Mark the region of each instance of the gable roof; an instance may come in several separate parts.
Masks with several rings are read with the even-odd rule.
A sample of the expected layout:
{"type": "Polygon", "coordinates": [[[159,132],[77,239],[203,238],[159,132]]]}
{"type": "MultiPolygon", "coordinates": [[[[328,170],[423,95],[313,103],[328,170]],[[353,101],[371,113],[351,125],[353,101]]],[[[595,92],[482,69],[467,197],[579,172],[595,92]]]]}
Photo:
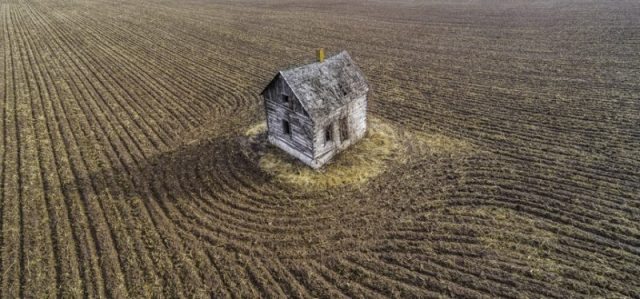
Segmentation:
{"type": "Polygon", "coordinates": [[[296,97],[312,119],[319,119],[327,116],[337,109],[366,94],[369,89],[363,74],[353,61],[350,56],[345,50],[338,54],[326,59],[322,62],[317,62],[283,71],[280,71],[267,86],[265,90],[280,76],[286,81],[296,97]]]}

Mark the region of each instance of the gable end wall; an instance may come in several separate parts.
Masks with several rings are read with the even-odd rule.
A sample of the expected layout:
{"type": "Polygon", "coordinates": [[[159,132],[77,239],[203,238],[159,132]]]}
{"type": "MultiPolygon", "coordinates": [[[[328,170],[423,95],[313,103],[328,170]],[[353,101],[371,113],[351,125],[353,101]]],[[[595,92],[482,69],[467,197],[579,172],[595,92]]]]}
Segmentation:
{"type": "Polygon", "coordinates": [[[366,133],[366,123],[367,95],[354,100],[344,107],[341,108],[322,121],[316,121],[314,129],[314,163],[319,167],[323,165],[338,153],[360,140],[366,133]],[[341,140],[339,124],[339,120],[345,116],[348,120],[349,138],[345,141],[341,140]],[[325,130],[330,124],[331,126],[333,141],[325,143],[325,130]]]}
{"type": "Polygon", "coordinates": [[[263,94],[267,122],[268,134],[270,142],[284,150],[290,154],[304,161],[311,161],[313,154],[313,145],[312,140],[313,128],[313,124],[309,117],[300,112],[294,111],[294,105],[300,105],[300,103],[284,80],[279,76],[263,94]],[[283,119],[289,121],[292,135],[285,134],[282,124],[283,119]],[[290,105],[283,104],[281,96],[283,94],[289,95],[290,105]]]}

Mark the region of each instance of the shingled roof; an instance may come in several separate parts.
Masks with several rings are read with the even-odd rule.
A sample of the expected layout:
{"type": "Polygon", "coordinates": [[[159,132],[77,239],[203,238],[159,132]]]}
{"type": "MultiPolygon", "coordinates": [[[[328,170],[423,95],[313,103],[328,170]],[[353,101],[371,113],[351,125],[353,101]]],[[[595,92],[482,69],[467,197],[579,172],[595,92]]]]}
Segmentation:
{"type": "Polygon", "coordinates": [[[369,88],[362,73],[345,50],[340,53],[327,59],[322,62],[317,62],[283,71],[280,71],[272,81],[282,76],[292,90],[312,119],[319,119],[329,115],[337,109],[366,94],[369,88]]]}

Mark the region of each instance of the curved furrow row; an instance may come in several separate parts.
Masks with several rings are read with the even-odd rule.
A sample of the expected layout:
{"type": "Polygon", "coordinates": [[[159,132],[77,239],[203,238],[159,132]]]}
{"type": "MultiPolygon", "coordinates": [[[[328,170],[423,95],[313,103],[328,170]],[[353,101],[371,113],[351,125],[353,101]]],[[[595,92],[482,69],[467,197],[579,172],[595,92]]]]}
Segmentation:
{"type": "Polygon", "coordinates": [[[439,254],[428,253],[414,254],[400,254],[393,256],[381,252],[380,259],[384,262],[421,272],[426,271],[452,279],[471,288],[485,289],[496,296],[518,298],[523,292],[532,295],[542,295],[546,297],[563,298],[570,296],[580,296],[581,294],[559,288],[532,276],[526,267],[519,274],[515,269],[507,270],[506,268],[513,265],[500,262],[494,262],[486,263],[476,258],[460,257],[444,258],[439,254]]]}
{"type": "MultiPolygon", "coordinates": [[[[139,97],[134,95],[135,88],[125,80],[122,80],[118,77],[121,73],[115,71],[115,66],[120,65],[117,61],[111,60],[112,53],[105,55],[96,55],[97,51],[91,51],[88,57],[95,63],[88,63],[88,65],[92,65],[96,67],[96,75],[105,76],[103,82],[106,82],[105,87],[108,87],[117,103],[122,109],[128,113],[127,119],[133,119],[137,123],[141,123],[143,127],[141,129],[155,147],[163,149],[170,145],[173,138],[170,134],[168,127],[164,126],[162,121],[162,114],[158,113],[152,113],[148,119],[140,115],[149,113],[155,106],[143,101],[138,100],[139,97]],[[104,58],[104,62],[98,60],[104,58]],[[160,129],[156,128],[160,125],[160,129]]],[[[68,30],[66,36],[78,36],[71,34],[68,30]]],[[[95,50],[103,50],[103,48],[99,47],[95,50]]],[[[159,101],[154,102],[159,103],[159,101]]]]}
{"type": "Polygon", "coordinates": [[[295,207],[305,203],[307,206],[310,199],[314,199],[318,196],[310,192],[303,191],[299,193],[289,192],[283,194],[281,191],[287,186],[277,185],[273,184],[259,168],[256,162],[250,161],[247,157],[240,153],[242,145],[232,140],[227,142],[228,146],[223,148],[219,153],[220,157],[215,160],[219,169],[209,171],[214,171],[217,176],[216,183],[230,192],[244,198],[248,206],[253,206],[264,212],[272,210],[280,215],[303,216],[317,212],[317,210],[331,206],[331,202],[314,202],[314,209],[306,213],[302,211],[291,212],[283,211],[283,208],[295,207]],[[251,172],[247,172],[246,169],[255,169],[251,172]]]}
{"type": "MultiPolygon", "coordinates": [[[[271,215],[260,213],[248,213],[231,209],[226,205],[217,203],[222,200],[220,200],[209,195],[190,193],[191,197],[199,201],[201,200],[209,203],[206,207],[199,204],[189,204],[194,210],[204,214],[203,218],[209,219],[224,226],[231,226],[232,231],[265,234],[260,238],[264,238],[270,235],[275,237],[281,234],[293,234],[316,231],[329,228],[317,222],[319,218],[307,219],[302,219],[293,223],[288,219],[280,219],[277,214],[271,215]]],[[[225,194],[225,198],[232,201],[236,200],[239,201],[243,198],[228,197],[225,194]]]]}
{"type": "MultiPolygon", "coordinates": [[[[154,57],[159,55],[158,52],[150,50],[150,41],[143,37],[136,39],[132,38],[139,35],[116,26],[111,26],[107,29],[103,28],[93,20],[76,14],[75,18],[71,18],[62,13],[57,16],[62,21],[88,28],[85,32],[93,38],[89,41],[94,41],[112,49],[109,54],[105,55],[107,57],[117,54],[122,59],[132,61],[132,66],[138,68],[136,72],[149,73],[148,77],[156,77],[155,81],[162,85],[169,92],[174,96],[162,100],[167,101],[165,105],[172,103],[171,107],[181,107],[183,112],[191,119],[194,125],[198,123],[197,118],[201,111],[207,111],[211,105],[219,105],[219,103],[210,103],[211,99],[193,93],[193,89],[189,89],[188,85],[184,80],[180,84],[175,86],[183,92],[179,95],[176,95],[174,89],[168,86],[169,82],[176,81],[181,78],[174,73],[170,73],[162,74],[173,68],[179,68],[180,71],[191,72],[190,75],[196,74],[186,68],[182,68],[179,64],[174,65],[166,63],[178,59],[178,55],[165,56],[155,60],[154,57]],[[112,37],[112,35],[121,30],[121,34],[112,37]],[[129,45],[125,48],[117,45],[129,45]],[[125,55],[128,51],[131,55],[125,55]],[[195,100],[193,96],[199,96],[195,100]],[[155,67],[154,71],[150,67],[155,67]]],[[[192,84],[196,82],[189,82],[192,84]]]]}
{"type": "Polygon", "coordinates": [[[312,267],[303,262],[296,261],[293,265],[289,266],[289,268],[292,272],[300,281],[309,292],[310,295],[315,298],[348,298],[348,296],[342,292],[321,275],[312,270],[312,267]]]}
{"type": "Polygon", "coordinates": [[[0,295],[4,297],[339,297],[459,297],[470,298],[539,296],[556,298],[602,296],[637,297],[640,257],[638,161],[638,73],[635,5],[616,1],[589,6],[581,3],[511,3],[469,4],[397,2],[268,2],[136,2],[8,0],[0,3],[1,142],[0,147],[0,295]],[[331,52],[348,49],[369,79],[369,113],[399,128],[406,151],[399,160],[387,161],[384,172],[364,184],[317,191],[291,186],[263,171],[259,164],[261,150],[254,151],[259,138],[243,135],[264,117],[259,92],[275,71],[311,61],[311,49],[323,46],[331,52]]]}
{"type": "MultiPolygon", "coordinates": [[[[186,94],[186,99],[198,99],[198,101],[190,101],[189,103],[196,105],[200,105],[204,104],[218,106],[223,105],[218,109],[222,111],[228,106],[235,107],[244,107],[248,92],[240,89],[236,86],[226,83],[229,79],[224,77],[228,74],[220,70],[211,68],[198,72],[196,71],[205,65],[196,65],[187,61],[184,63],[174,63],[178,60],[184,60],[191,56],[179,52],[173,53],[170,51],[149,51],[147,47],[142,47],[142,45],[150,45],[153,43],[145,36],[141,36],[139,33],[133,32],[129,29],[111,26],[109,31],[114,33],[114,29],[119,29],[122,33],[117,37],[120,39],[116,44],[125,44],[130,45],[125,49],[119,49],[126,51],[136,50],[145,52],[151,57],[159,56],[158,61],[172,61],[173,64],[164,66],[163,69],[174,69],[182,75],[173,77],[172,80],[180,82],[180,86],[189,86],[189,88],[183,88],[186,94]],[[191,91],[198,83],[202,90],[195,94],[191,91]],[[202,74],[208,74],[213,73],[216,80],[206,77],[202,74]],[[182,80],[183,75],[189,75],[189,81],[182,80]],[[231,102],[227,101],[229,97],[236,102],[231,102]]],[[[82,18],[81,20],[85,26],[92,28],[101,28],[99,24],[91,23],[91,19],[82,18]]],[[[101,38],[110,36],[103,31],[101,35],[101,38]]],[[[205,107],[201,105],[201,109],[205,107]]]]}
{"type": "Polygon", "coordinates": [[[258,259],[249,257],[240,256],[238,259],[240,263],[244,264],[244,267],[248,275],[249,279],[256,287],[259,292],[259,296],[265,298],[286,297],[286,296],[280,287],[258,259]]]}
{"type": "Polygon", "coordinates": [[[264,265],[270,273],[275,281],[279,286],[289,297],[296,298],[310,298],[311,296],[308,291],[294,274],[276,257],[272,257],[268,258],[264,258],[263,261],[264,265]]]}
{"type": "Polygon", "coordinates": [[[322,276],[326,280],[337,287],[341,292],[352,298],[359,297],[375,298],[376,297],[384,297],[384,294],[364,286],[360,284],[356,281],[351,280],[347,280],[341,275],[337,273],[332,271],[325,266],[320,262],[315,260],[311,260],[309,264],[312,270],[322,276]]]}
{"type": "MultiPolygon", "coordinates": [[[[591,236],[590,231],[586,230],[580,232],[570,226],[575,224],[568,220],[559,219],[552,214],[521,204],[512,204],[507,201],[508,197],[500,198],[496,199],[495,196],[483,196],[476,193],[463,193],[455,195],[461,199],[453,199],[449,201],[448,205],[453,207],[456,206],[471,206],[480,204],[484,206],[503,208],[528,214],[534,217],[550,222],[553,229],[549,230],[563,237],[567,244],[585,250],[589,250],[589,244],[596,244],[605,248],[611,248],[610,254],[615,254],[617,259],[624,260],[632,264],[637,261],[637,257],[625,247],[611,241],[591,236]],[[618,251],[622,249],[625,251],[618,251]]],[[[638,271],[628,268],[625,272],[633,273],[638,271]]]]}
{"type": "MultiPolygon", "coordinates": [[[[478,266],[474,266],[472,271],[457,265],[461,259],[449,260],[443,259],[436,255],[422,255],[418,256],[402,254],[380,254],[379,258],[379,262],[399,267],[441,280],[449,280],[459,288],[476,290],[490,296],[498,296],[510,298],[516,298],[519,294],[513,290],[517,288],[520,292],[527,291],[534,294],[537,293],[530,290],[525,290],[524,286],[516,286],[512,280],[506,279],[500,276],[494,268],[487,268],[478,271],[478,266]]],[[[534,281],[527,282],[532,285],[537,285],[534,281]]]]}
{"type": "MultiPolygon", "coordinates": [[[[513,139],[507,140],[503,138],[492,138],[484,133],[481,135],[462,135],[456,130],[442,128],[442,130],[465,139],[470,139],[484,146],[488,145],[487,149],[498,154],[511,156],[514,160],[519,159],[526,161],[542,162],[546,162],[549,167],[553,167],[559,160],[552,160],[553,155],[550,154],[548,150],[542,150],[527,148],[527,155],[524,157],[520,151],[521,146],[514,146],[513,139]]],[[[598,172],[590,171],[589,173],[590,168],[585,165],[579,175],[586,176],[599,180],[608,181],[614,184],[618,184],[627,185],[632,183],[632,180],[615,177],[621,174],[615,169],[598,169],[598,172]],[[606,174],[611,172],[611,176],[606,174]]],[[[561,159],[566,160],[571,159],[573,163],[579,165],[585,163],[576,158],[575,153],[562,153],[561,159]]],[[[404,117],[401,121],[404,125],[409,125],[404,117]]],[[[634,172],[628,171],[629,178],[632,178],[634,172]]],[[[422,127],[422,124],[418,125],[411,125],[416,128],[422,127]]],[[[406,110],[408,115],[414,113],[410,110],[406,110]]],[[[491,129],[483,129],[482,133],[491,129]]],[[[392,115],[393,119],[397,117],[392,115]]],[[[395,109],[399,109],[397,106],[395,109]]]]}
{"type": "MultiPolygon", "coordinates": [[[[568,217],[587,223],[597,223],[601,221],[610,221],[622,215],[630,217],[633,219],[637,212],[632,209],[615,206],[609,207],[605,204],[598,202],[598,198],[581,198],[578,193],[572,194],[561,189],[556,189],[553,185],[541,184],[537,184],[537,180],[517,178],[510,176],[492,175],[488,175],[484,172],[476,173],[471,172],[470,175],[474,175],[467,179],[468,185],[483,185],[498,188],[517,198],[526,198],[530,202],[546,206],[552,206],[547,209],[554,210],[556,214],[568,217]],[[518,184],[516,186],[509,184],[518,184]]],[[[625,239],[626,238],[637,239],[636,234],[630,231],[617,237],[625,239]]]]}
{"type": "MultiPolygon", "coordinates": [[[[203,196],[203,191],[198,185],[198,181],[194,179],[195,175],[189,169],[183,168],[176,173],[170,168],[169,172],[154,170],[152,172],[164,175],[160,180],[168,184],[167,189],[176,191],[175,195],[172,196],[175,200],[170,203],[171,209],[175,209],[176,213],[172,213],[168,212],[177,224],[187,230],[197,227],[197,235],[203,234],[207,235],[208,242],[214,244],[224,242],[225,239],[234,240],[239,240],[245,242],[259,242],[266,237],[264,234],[270,231],[270,235],[276,233],[273,229],[268,227],[262,230],[257,230],[259,226],[242,224],[239,219],[234,220],[234,214],[226,221],[219,217],[224,217],[224,214],[218,215],[200,210],[197,205],[193,205],[182,198],[199,198],[203,196]],[[255,233],[261,231],[263,235],[258,237],[255,233]],[[221,238],[218,234],[222,234],[226,238],[221,238]],[[217,235],[212,235],[211,232],[216,232],[217,235]],[[231,223],[236,226],[228,227],[231,223]],[[190,189],[194,191],[187,191],[190,189]]],[[[294,234],[290,237],[286,237],[290,243],[292,238],[302,240],[300,236],[294,234]]],[[[309,232],[316,233],[319,227],[317,226],[309,232]]],[[[235,246],[242,244],[234,241],[235,246]]],[[[301,229],[297,228],[293,232],[297,232],[301,229]]],[[[288,235],[290,230],[285,227],[288,235]]],[[[185,161],[179,161],[182,163],[189,163],[185,161]]],[[[250,250],[247,247],[242,250],[250,250]]],[[[236,198],[242,200],[242,197],[236,198]]]]}
{"type": "MultiPolygon", "coordinates": [[[[557,143],[558,135],[552,135],[541,143],[541,138],[537,135],[528,134],[522,135],[522,133],[513,129],[501,128],[493,124],[482,128],[482,130],[478,130],[476,122],[469,122],[467,117],[462,116],[456,117],[449,112],[440,115],[433,111],[426,111],[422,112],[420,108],[412,108],[401,106],[394,106],[394,109],[401,111],[406,115],[416,116],[412,119],[421,119],[426,114],[435,114],[439,120],[437,124],[438,128],[445,129],[444,125],[449,124],[449,128],[456,128],[455,133],[460,134],[459,130],[463,128],[468,129],[468,132],[479,136],[467,135],[466,138],[475,137],[474,139],[483,144],[492,144],[488,142],[507,142],[525,144],[529,147],[534,144],[539,146],[549,154],[549,152],[574,157],[577,155],[584,156],[586,152],[573,150],[565,147],[566,143],[557,143]],[[563,148],[553,147],[549,145],[559,145],[563,148]],[[505,136],[509,136],[508,140],[505,136]]],[[[406,119],[402,119],[407,124],[411,125],[415,128],[424,128],[424,122],[414,124],[410,123],[412,118],[406,119]]],[[[390,105],[383,102],[375,103],[384,107],[390,105]]],[[[383,111],[383,116],[388,117],[396,117],[399,115],[386,115],[383,111]]],[[[609,159],[611,158],[603,155],[603,159],[609,159]]],[[[455,129],[448,129],[453,131],[455,129]]]]}
{"type": "MultiPolygon", "coordinates": [[[[181,113],[187,113],[188,118],[192,125],[198,122],[195,119],[198,112],[186,104],[182,104],[183,99],[173,101],[173,99],[184,98],[184,97],[176,95],[171,88],[165,85],[172,80],[164,80],[160,81],[157,79],[151,79],[151,82],[160,86],[168,93],[172,94],[172,96],[157,100],[163,106],[167,105],[160,102],[171,100],[177,104],[173,107],[183,107],[181,113]]],[[[104,41],[110,41],[109,35],[108,35],[99,30],[99,27],[84,23],[78,23],[76,24],[83,27],[92,28],[89,30],[85,30],[95,38],[94,41],[103,46],[100,51],[107,49],[119,44],[130,43],[123,41],[118,41],[110,43],[104,43],[104,41]]],[[[154,71],[150,71],[147,64],[143,69],[137,63],[133,63],[132,66],[136,67],[137,71],[133,73],[129,72],[130,75],[140,73],[145,74],[147,78],[158,77],[158,73],[154,71]],[[154,72],[151,74],[148,72],[154,72]]],[[[138,55],[128,55],[126,56],[121,53],[123,49],[117,48],[119,49],[110,50],[106,52],[107,54],[103,57],[108,57],[116,55],[123,59],[127,59],[131,60],[138,55]]],[[[64,15],[59,15],[58,17],[65,21],[72,23],[78,22],[78,20],[71,20],[64,15]]],[[[206,110],[204,106],[200,108],[206,110]]],[[[118,63],[118,65],[127,65],[118,63]]],[[[149,81],[144,81],[148,84],[149,81]]]]}
{"type": "MultiPolygon", "coordinates": [[[[198,166],[197,174],[199,181],[204,182],[203,186],[193,186],[201,189],[208,190],[215,201],[209,200],[203,201],[208,205],[216,204],[223,201],[228,208],[232,208],[243,215],[250,214],[275,217],[284,217],[296,221],[296,218],[301,218],[300,221],[304,221],[307,217],[313,215],[330,206],[330,204],[316,205],[309,211],[300,211],[297,207],[303,202],[298,202],[303,198],[297,199],[289,197],[291,196],[270,199],[271,193],[262,193],[250,192],[249,186],[238,183],[238,179],[234,178],[242,174],[247,182],[253,182],[256,184],[264,179],[255,177],[261,175],[254,172],[245,172],[241,169],[248,167],[254,168],[258,165],[241,165],[247,162],[243,158],[236,155],[233,157],[226,157],[224,153],[233,150],[226,147],[229,145],[235,147],[232,143],[234,141],[221,141],[227,145],[224,145],[221,151],[210,149],[213,152],[222,154],[221,156],[215,155],[212,162],[208,158],[200,159],[198,165],[206,165],[201,170],[198,166]],[[264,202],[265,199],[269,199],[269,202],[264,202]]],[[[308,204],[309,197],[304,197],[304,199],[308,204]]],[[[210,150],[206,146],[205,149],[210,150]]],[[[203,155],[200,157],[207,157],[203,155]]]]}
{"type": "MultiPolygon", "coordinates": [[[[123,61],[131,63],[124,63],[117,65],[129,71],[126,75],[133,76],[145,76],[139,80],[146,83],[139,86],[150,92],[155,91],[160,94],[155,102],[160,107],[164,108],[181,124],[183,128],[188,128],[197,124],[196,116],[197,112],[191,107],[178,98],[182,97],[174,92],[173,88],[166,84],[172,81],[165,75],[160,72],[158,68],[152,69],[153,64],[151,64],[145,55],[140,56],[136,55],[124,55],[121,48],[114,48],[104,57],[114,59],[117,57],[123,61]]],[[[91,24],[76,23],[87,28],[86,33],[94,37],[93,41],[104,44],[103,49],[112,48],[116,45],[130,43],[125,40],[114,40],[102,30],[91,24]]],[[[58,16],[70,22],[79,22],[76,20],[71,20],[64,15],[58,16]]]]}
{"type": "MultiPolygon", "coordinates": [[[[450,68],[451,67],[451,63],[447,63],[446,65],[450,68]]],[[[393,55],[389,56],[391,55],[386,54],[387,57],[393,57],[393,55]]],[[[290,29],[289,27],[288,29],[290,29]]]]}
{"type": "MultiPolygon", "coordinates": [[[[513,256],[516,260],[523,256],[530,255],[534,252],[544,253],[549,252],[554,252],[563,258],[548,257],[544,257],[545,260],[554,263],[554,267],[562,268],[562,271],[573,271],[577,273],[591,273],[604,274],[597,270],[587,268],[579,262],[591,255],[591,258],[595,257],[590,252],[581,247],[577,247],[565,242],[559,243],[553,238],[532,239],[528,232],[514,232],[513,225],[509,222],[504,224],[489,217],[484,224],[475,223],[470,229],[469,234],[463,234],[467,238],[471,238],[474,242],[468,244],[476,244],[479,242],[486,242],[486,237],[499,243],[501,247],[510,248],[510,253],[502,253],[503,256],[513,256]],[[485,236],[484,239],[478,239],[477,236],[485,236]]],[[[416,230],[409,234],[410,238],[404,236],[397,240],[424,241],[426,246],[430,242],[440,242],[440,240],[433,238],[434,233],[430,233],[426,236],[422,233],[425,229],[431,231],[434,225],[432,221],[429,221],[426,228],[420,229],[416,226],[416,230]]],[[[552,236],[559,228],[544,224],[540,222],[536,222],[535,227],[544,231],[547,235],[552,236]]],[[[454,231],[458,227],[455,222],[448,222],[446,226],[439,222],[436,226],[438,231],[454,231]]],[[[605,275],[620,282],[628,280],[633,273],[626,274],[618,273],[609,273],[605,275]]],[[[609,285],[598,286],[603,289],[609,289],[615,292],[624,292],[624,287],[620,285],[609,284],[609,285]]],[[[585,283],[580,282],[575,284],[587,287],[585,283]]],[[[464,242],[451,242],[458,243],[464,244],[464,242]]],[[[521,220],[527,222],[526,218],[521,220]]],[[[471,211],[476,210],[475,206],[471,211]]],[[[458,218],[459,221],[465,218],[458,218]]]]}
{"type": "MultiPolygon", "coordinates": [[[[595,218],[602,221],[602,217],[624,214],[632,217],[637,212],[635,207],[626,205],[628,198],[621,197],[620,202],[610,203],[610,200],[601,200],[601,197],[592,196],[587,189],[586,185],[578,184],[574,181],[554,180],[548,177],[531,174],[519,170],[499,171],[495,168],[489,168],[487,169],[475,169],[466,173],[468,182],[472,184],[484,184],[499,187],[509,188],[516,192],[521,191],[533,197],[542,198],[546,200],[553,200],[545,204],[555,204],[561,206],[564,211],[565,206],[572,209],[568,213],[579,213],[584,217],[595,218]],[[522,186],[515,187],[504,184],[509,182],[513,183],[517,182],[522,186]],[[595,203],[598,203],[598,207],[594,207],[595,203]]],[[[607,194],[606,191],[600,195],[614,197],[618,194],[607,194]]]]}
{"type": "Polygon", "coordinates": [[[444,285],[439,283],[438,280],[443,278],[428,275],[401,267],[393,264],[380,261],[362,256],[353,255],[346,258],[349,261],[364,268],[375,271],[391,279],[395,279],[414,286],[426,288],[441,294],[445,294],[452,297],[461,298],[486,298],[491,297],[491,292],[485,293],[470,289],[463,285],[455,284],[450,284],[444,285]]]}
{"type": "MultiPolygon", "coordinates": [[[[153,15],[145,15],[141,17],[137,15],[128,15],[119,14],[113,17],[120,22],[124,22],[134,27],[144,30],[157,30],[161,32],[161,36],[171,35],[182,44],[189,44],[193,47],[185,50],[194,52],[186,57],[201,63],[211,63],[211,59],[216,59],[216,66],[224,66],[235,78],[253,81],[252,75],[265,73],[270,70],[263,66],[264,62],[274,63],[277,56],[268,54],[277,54],[273,52],[269,52],[267,47],[260,48],[264,55],[254,56],[256,48],[251,48],[252,44],[247,43],[254,39],[241,30],[234,30],[227,25],[235,20],[218,16],[202,15],[204,19],[196,18],[192,11],[187,13],[179,12],[176,8],[159,7],[153,10],[153,15]],[[192,54],[205,54],[207,53],[228,58],[224,61],[210,55],[196,56],[192,54]],[[177,21],[181,22],[182,26],[178,28],[168,25],[177,21]],[[216,44],[215,40],[228,40],[228,44],[216,44]],[[153,23],[155,28],[149,28],[146,23],[153,23]],[[241,47],[233,47],[232,44],[245,44],[241,47]],[[218,30],[209,30],[214,27],[218,30]],[[235,57],[244,57],[239,60],[235,57]]],[[[165,46],[171,47],[172,43],[165,46]]],[[[136,5],[127,4],[131,7],[136,5]]]]}
{"type": "Polygon", "coordinates": [[[70,46],[79,42],[76,37],[65,32],[62,26],[56,26],[54,22],[52,28],[54,32],[66,46],[61,48],[70,50],[67,56],[72,64],[78,71],[78,78],[81,78],[87,92],[95,101],[90,103],[95,105],[92,109],[100,115],[104,117],[122,139],[132,153],[140,152],[140,157],[136,159],[144,159],[158,150],[159,144],[153,141],[155,134],[147,134],[141,126],[140,121],[133,122],[128,119],[132,117],[130,109],[126,109],[115,93],[116,91],[110,87],[109,81],[105,79],[97,69],[101,65],[91,63],[94,55],[89,51],[84,53],[74,47],[70,46]]]}
{"type": "MultiPolygon", "coordinates": [[[[421,238],[421,232],[427,230],[428,232],[428,228],[425,228],[417,227],[414,229],[410,229],[410,235],[414,235],[415,240],[420,240],[421,238]]],[[[473,207],[478,204],[482,205],[483,203],[490,204],[491,204],[491,201],[487,200],[483,201],[484,200],[475,200],[470,202],[469,202],[468,206],[473,207]]],[[[453,223],[451,227],[446,230],[447,232],[451,232],[453,228],[452,227],[458,226],[457,221],[453,223]]],[[[429,221],[428,223],[433,223],[433,221],[438,221],[438,219],[430,219],[433,217],[428,217],[429,221]]],[[[622,276],[617,278],[621,281],[623,281],[626,277],[622,276]]],[[[636,262],[635,258],[628,261],[632,264],[636,262]]],[[[505,199],[505,201],[513,201],[513,197],[508,198],[510,199],[505,199]]],[[[549,232],[557,230],[555,229],[549,228],[549,232]]],[[[578,261],[586,257],[581,255],[581,259],[578,259],[578,261]]],[[[579,271],[584,271],[587,269],[582,269],[579,271]]],[[[465,221],[462,222],[468,223],[470,221],[465,221]]],[[[558,260],[557,262],[562,262],[562,260],[558,260]]],[[[487,229],[491,228],[490,224],[487,229]]],[[[619,292],[620,292],[620,289],[615,290],[619,292]]],[[[577,248],[573,250],[581,249],[581,248],[577,248]]],[[[443,219],[439,221],[443,221],[446,219],[443,219]]],[[[396,248],[394,251],[397,250],[396,248]]]]}
{"type": "Polygon", "coordinates": [[[361,264],[352,261],[347,258],[337,258],[324,263],[327,268],[343,275],[344,279],[357,281],[360,285],[366,286],[371,289],[393,297],[410,297],[433,298],[439,297],[437,293],[423,286],[417,287],[412,281],[401,275],[398,277],[392,274],[386,272],[382,269],[371,269],[369,265],[365,263],[361,264]]]}
{"type": "MultiPolygon", "coordinates": [[[[618,205],[603,205],[596,207],[600,210],[594,210],[593,203],[599,201],[599,198],[593,197],[588,197],[583,200],[574,194],[572,197],[563,197],[561,192],[551,192],[557,188],[572,190],[561,185],[554,188],[554,184],[545,183],[541,184],[538,181],[527,178],[527,173],[522,173],[518,176],[513,176],[514,173],[508,173],[495,169],[491,172],[485,171],[478,172],[474,166],[474,168],[464,172],[466,177],[466,183],[471,186],[476,185],[488,188],[499,188],[499,191],[508,193],[512,202],[525,203],[529,205],[536,205],[541,208],[551,210],[555,214],[560,216],[564,215],[569,218],[587,223],[594,223],[600,221],[616,218],[630,212],[632,216],[635,209],[630,211],[629,208],[623,208],[618,205]],[[525,200],[516,200],[519,198],[528,198],[525,200]],[[549,187],[553,187],[550,191],[549,187]]],[[[611,238],[619,241],[627,238],[627,236],[619,235],[611,238]]],[[[633,243],[633,237],[627,241],[633,243]]],[[[633,246],[638,244],[627,243],[633,246]]],[[[570,183],[565,186],[572,186],[570,183]]]]}
{"type": "Polygon", "coordinates": [[[634,194],[630,192],[622,191],[613,192],[608,189],[602,188],[603,190],[598,192],[600,197],[593,196],[593,190],[596,185],[606,187],[619,187],[613,182],[606,182],[606,180],[599,180],[579,171],[562,169],[553,165],[541,165],[540,161],[525,159],[520,159],[505,155],[500,158],[502,166],[478,166],[474,168],[474,172],[480,177],[487,174],[492,174],[499,167],[505,167],[505,162],[512,163],[512,169],[502,171],[501,176],[510,175],[514,177],[522,177],[531,182],[535,182],[541,186],[565,186],[562,188],[556,188],[558,197],[563,197],[570,188],[571,197],[577,195],[582,198],[601,201],[606,209],[617,210],[622,210],[632,213],[640,207],[636,202],[628,200],[634,198],[634,194]],[[540,173],[536,172],[532,173],[530,169],[540,169],[540,173]],[[562,174],[559,178],[552,175],[562,174]],[[528,171],[523,170],[526,167],[528,171]]]}

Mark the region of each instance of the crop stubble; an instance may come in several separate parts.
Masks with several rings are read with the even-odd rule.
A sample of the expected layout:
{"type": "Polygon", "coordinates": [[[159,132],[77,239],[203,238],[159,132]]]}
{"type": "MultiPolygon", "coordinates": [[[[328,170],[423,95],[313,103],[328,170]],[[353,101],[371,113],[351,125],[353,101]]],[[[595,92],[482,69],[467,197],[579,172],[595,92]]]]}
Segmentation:
{"type": "Polygon", "coordinates": [[[564,297],[640,295],[640,196],[640,109],[639,4],[620,1],[593,3],[570,1],[451,3],[430,2],[249,2],[202,2],[0,1],[2,104],[0,250],[1,297],[90,296],[141,296],[194,297],[223,296],[308,297],[449,296],[470,298],[535,296],[564,297]],[[370,114],[404,130],[463,141],[469,148],[414,149],[409,140],[407,161],[389,164],[386,172],[363,185],[309,193],[274,181],[246,153],[239,140],[247,128],[263,117],[258,93],[276,70],[311,61],[314,47],[350,50],[371,84],[370,114]]]}

